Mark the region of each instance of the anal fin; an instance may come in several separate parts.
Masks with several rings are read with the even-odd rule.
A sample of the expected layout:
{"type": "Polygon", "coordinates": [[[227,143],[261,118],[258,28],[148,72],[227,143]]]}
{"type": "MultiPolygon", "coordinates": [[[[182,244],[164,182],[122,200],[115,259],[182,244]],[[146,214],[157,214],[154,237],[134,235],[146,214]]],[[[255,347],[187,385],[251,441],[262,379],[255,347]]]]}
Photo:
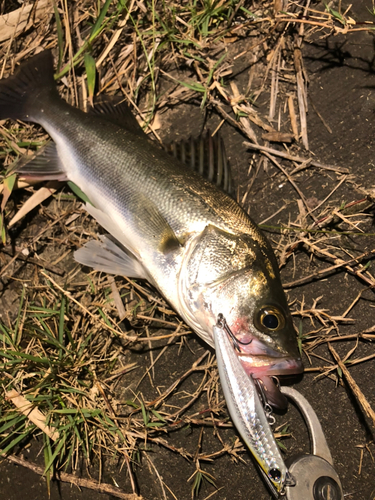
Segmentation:
{"type": "Polygon", "coordinates": [[[106,273],[134,278],[140,278],[149,279],[148,274],[138,260],[132,255],[128,253],[118,245],[111,240],[108,236],[102,235],[99,240],[92,240],[87,243],[80,249],[74,253],[75,260],[81,264],[106,273]]]}
{"type": "Polygon", "coordinates": [[[10,171],[15,172],[22,178],[33,178],[41,181],[46,180],[51,180],[66,181],[67,179],[66,173],[63,165],[59,157],[55,143],[51,141],[37,151],[37,153],[32,157],[24,156],[11,167],[10,171]]]}

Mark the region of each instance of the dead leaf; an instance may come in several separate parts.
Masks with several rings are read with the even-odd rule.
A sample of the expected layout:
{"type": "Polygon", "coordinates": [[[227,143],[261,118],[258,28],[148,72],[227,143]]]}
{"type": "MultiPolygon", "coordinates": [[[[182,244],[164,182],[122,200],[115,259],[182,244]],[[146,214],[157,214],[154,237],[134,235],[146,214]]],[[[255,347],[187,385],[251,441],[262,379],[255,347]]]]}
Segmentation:
{"type": "Polygon", "coordinates": [[[32,422],[46,434],[54,441],[58,440],[59,435],[58,431],[54,430],[46,424],[46,417],[29,401],[25,397],[21,395],[15,390],[11,390],[6,393],[6,399],[11,401],[17,408],[22,413],[32,422]]]}
{"type": "Polygon", "coordinates": [[[294,137],[292,134],[279,132],[277,131],[273,131],[275,132],[269,132],[265,134],[262,135],[262,139],[266,141],[273,142],[285,143],[289,143],[293,141],[294,137]]]}
{"type": "Polygon", "coordinates": [[[8,227],[10,227],[20,220],[32,210],[55,193],[59,189],[63,182],[55,181],[51,181],[37,191],[25,202],[21,208],[14,217],[10,220],[8,227]]]}
{"type": "Polygon", "coordinates": [[[38,0],[35,8],[34,3],[33,2],[7,14],[0,16],[0,42],[2,42],[16,36],[33,25],[36,22],[42,19],[48,10],[52,10],[52,2],[49,0],[38,0]],[[32,16],[30,16],[33,8],[35,9],[32,16]]]}
{"type": "Polygon", "coordinates": [[[8,200],[12,192],[16,179],[16,174],[13,174],[3,180],[3,198],[1,206],[1,212],[4,212],[5,207],[8,200]]]}

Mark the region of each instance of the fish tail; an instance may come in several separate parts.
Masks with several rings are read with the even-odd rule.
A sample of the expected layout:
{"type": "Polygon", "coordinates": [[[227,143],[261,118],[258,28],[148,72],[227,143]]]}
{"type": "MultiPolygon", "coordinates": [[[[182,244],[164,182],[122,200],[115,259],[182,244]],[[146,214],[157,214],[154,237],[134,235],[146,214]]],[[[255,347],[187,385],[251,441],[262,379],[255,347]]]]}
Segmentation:
{"type": "Polygon", "coordinates": [[[57,93],[56,85],[54,79],[54,70],[53,57],[50,50],[46,50],[39,53],[22,64],[17,70],[14,75],[0,81],[0,119],[20,119],[26,121],[33,121],[37,122],[43,112],[43,108],[47,105],[49,98],[56,97],[57,93]]]}

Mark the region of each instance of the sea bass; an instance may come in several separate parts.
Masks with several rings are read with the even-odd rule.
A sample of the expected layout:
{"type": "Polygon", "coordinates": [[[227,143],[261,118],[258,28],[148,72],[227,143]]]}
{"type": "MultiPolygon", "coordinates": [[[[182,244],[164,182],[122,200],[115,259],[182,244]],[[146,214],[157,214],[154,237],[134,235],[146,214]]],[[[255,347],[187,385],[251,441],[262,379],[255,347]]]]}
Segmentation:
{"type": "Polygon", "coordinates": [[[18,119],[39,123],[53,139],[35,159],[19,168],[21,175],[52,179],[68,179],[77,185],[87,196],[91,203],[86,205],[88,212],[117,240],[119,246],[107,237],[91,242],[74,254],[77,261],[114,274],[146,279],[155,286],[181,317],[209,345],[214,346],[213,329],[219,316],[223,319],[245,371],[260,381],[269,403],[284,408],[286,400],[272,380],[271,376],[301,373],[303,369],[292,321],[280,279],[277,262],[270,245],[255,224],[235,201],[211,183],[162,150],[148,139],[129,110],[109,106],[96,115],[87,113],[73,107],[60,98],[54,80],[53,57],[51,51],[43,51],[22,64],[14,75],[0,82],[0,119],[18,119]]]}

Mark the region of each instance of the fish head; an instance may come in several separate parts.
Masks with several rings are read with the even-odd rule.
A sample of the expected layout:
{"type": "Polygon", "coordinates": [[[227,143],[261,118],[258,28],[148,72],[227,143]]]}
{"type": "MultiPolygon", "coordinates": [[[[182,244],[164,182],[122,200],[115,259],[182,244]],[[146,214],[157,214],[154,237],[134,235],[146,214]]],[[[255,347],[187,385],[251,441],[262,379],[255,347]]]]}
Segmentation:
{"type": "Polygon", "coordinates": [[[259,385],[267,401],[274,406],[284,408],[286,404],[286,400],[272,380],[272,376],[297,374],[304,371],[298,347],[296,334],[284,291],[282,287],[276,259],[270,246],[260,232],[248,234],[233,234],[213,226],[207,226],[193,246],[184,270],[184,287],[185,305],[189,318],[185,317],[198,334],[212,345],[213,326],[222,318],[245,371],[259,381],[259,385]]]}

